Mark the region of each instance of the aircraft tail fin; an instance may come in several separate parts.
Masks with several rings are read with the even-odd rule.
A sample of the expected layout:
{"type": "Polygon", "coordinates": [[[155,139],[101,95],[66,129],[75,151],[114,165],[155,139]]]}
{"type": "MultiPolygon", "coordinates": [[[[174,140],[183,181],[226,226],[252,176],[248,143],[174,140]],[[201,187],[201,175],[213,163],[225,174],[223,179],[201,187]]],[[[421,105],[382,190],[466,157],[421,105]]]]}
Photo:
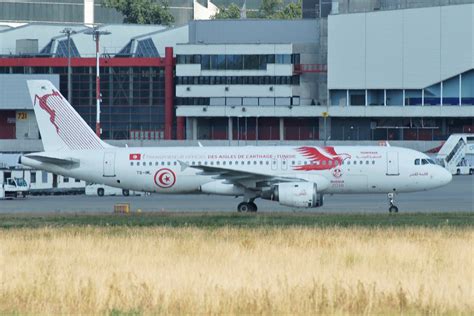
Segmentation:
{"type": "Polygon", "coordinates": [[[69,150],[98,149],[112,147],[101,140],[61,94],[57,88],[48,80],[28,80],[27,82],[36,118],[41,135],[44,149],[46,151],[69,150]]]}

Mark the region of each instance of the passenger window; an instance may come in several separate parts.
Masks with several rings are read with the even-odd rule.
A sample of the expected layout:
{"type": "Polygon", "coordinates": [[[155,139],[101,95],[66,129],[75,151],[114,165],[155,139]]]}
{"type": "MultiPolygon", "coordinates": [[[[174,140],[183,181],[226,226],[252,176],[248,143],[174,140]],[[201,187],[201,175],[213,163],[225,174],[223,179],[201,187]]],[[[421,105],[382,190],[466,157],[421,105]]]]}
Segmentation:
{"type": "Polygon", "coordinates": [[[360,164],[363,164],[363,161],[360,161],[360,164]]]}
{"type": "Polygon", "coordinates": [[[347,161],[347,165],[350,165],[352,163],[349,161],[347,161]]]}
{"type": "Polygon", "coordinates": [[[159,162],[157,160],[155,163],[155,166],[158,166],[159,164],[159,162]]]}
{"type": "Polygon", "coordinates": [[[177,162],[175,160],[173,164],[176,166],[177,164],[177,162]]]}
{"type": "Polygon", "coordinates": [[[254,161],[254,165],[258,164],[257,163],[257,161],[254,161]]]}
{"type": "Polygon", "coordinates": [[[223,165],[226,165],[226,161],[223,161],[223,165]]]}
{"type": "Polygon", "coordinates": [[[132,166],[135,164],[132,162],[129,164],[132,166]]]}
{"type": "Polygon", "coordinates": [[[322,162],[322,165],[326,165],[326,161],[324,159],[322,162]]]}
{"type": "Polygon", "coordinates": [[[263,161],[260,161],[260,165],[263,165],[263,161]]]}
{"type": "Polygon", "coordinates": [[[375,164],[375,160],[373,160],[372,162],[373,166],[375,164]]]}
{"type": "Polygon", "coordinates": [[[165,163],[163,160],[161,163],[162,167],[165,163]]]}
{"type": "Polygon", "coordinates": [[[269,165],[269,161],[266,161],[266,165],[269,165]]]}
{"type": "Polygon", "coordinates": [[[229,165],[232,165],[232,161],[229,161],[229,165]]]}
{"type": "Polygon", "coordinates": [[[218,161],[217,160],[216,165],[220,165],[220,162],[218,161]]]}
{"type": "Polygon", "coordinates": [[[149,165],[150,166],[154,165],[153,164],[150,160],[149,165]]]}
{"type": "Polygon", "coordinates": [[[369,163],[369,161],[366,161],[366,165],[370,164],[369,163]]]}
{"type": "Polygon", "coordinates": [[[214,165],[214,162],[212,161],[211,160],[210,165],[214,165]]]}
{"type": "Polygon", "coordinates": [[[140,162],[137,162],[137,166],[140,166],[140,162]]]}

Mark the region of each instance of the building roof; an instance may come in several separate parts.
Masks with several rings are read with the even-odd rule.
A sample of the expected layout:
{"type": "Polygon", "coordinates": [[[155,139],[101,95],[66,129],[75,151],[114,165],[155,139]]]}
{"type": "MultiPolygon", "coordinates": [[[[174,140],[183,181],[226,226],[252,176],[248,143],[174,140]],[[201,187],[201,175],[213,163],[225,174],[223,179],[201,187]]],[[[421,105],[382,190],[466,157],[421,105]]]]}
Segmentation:
{"type": "MultiPolygon", "coordinates": [[[[0,55],[17,55],[17,40],[25,39],[38,41],[38,55],[66,56],[67,35],[60,32],[65,28],[70,28],[77,33],[71,35],[71,55],[77,57],[91,57],[95,56],[95,43],[92,39],[92,35],[84,33],[91,28],[85,25],[72,24],[39,23],[31,23],[22,26],[0,30],[0,55]]],[[[168,28],[162,25],[109,24],[99,26],[99,30],[109,31],[110,35],[105,35],[100,38],[100,49],[101,53],[113,56],[122,51],[129,45],[131,41],[135,41],[131,54],[125,54],[128,56],[145,57],[151,57],[164,55],[164,46],[174,46],[178,43],[188,41],[188,26],[173,28],[168,28]],[[147,52],[153,51],[153,54],[143,55],[137,54],[137,49],[142,52],[144,47],[147,48],[155,46],[155,50],[147,50],[147,52]]]]}

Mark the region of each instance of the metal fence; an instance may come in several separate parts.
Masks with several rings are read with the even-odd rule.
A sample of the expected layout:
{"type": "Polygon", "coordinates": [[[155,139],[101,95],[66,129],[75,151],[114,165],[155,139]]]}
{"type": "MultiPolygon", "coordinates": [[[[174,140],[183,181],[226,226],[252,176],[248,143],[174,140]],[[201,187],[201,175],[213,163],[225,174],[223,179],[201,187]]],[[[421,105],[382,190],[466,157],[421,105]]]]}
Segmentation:
{"type": "Polygon", "coordinates": [[[381,10],[390,10],[403,9],[427,7],[452,5],[467,4],[474,4],[474,0],[340,0],[332,2],[332,7],[331,14],[339,14],[363,12],[367,12],[381,10]]]}

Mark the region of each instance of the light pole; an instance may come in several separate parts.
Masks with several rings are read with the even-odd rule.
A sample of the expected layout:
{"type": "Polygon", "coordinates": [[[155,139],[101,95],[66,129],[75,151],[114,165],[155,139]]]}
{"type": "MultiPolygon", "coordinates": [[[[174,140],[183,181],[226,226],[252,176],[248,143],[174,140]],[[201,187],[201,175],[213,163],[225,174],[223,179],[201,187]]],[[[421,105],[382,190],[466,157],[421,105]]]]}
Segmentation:
{"type": "Polygon", "coordinates": [[[100,104],[101,100],[100,89],[100,75],[99,60],[100,56],[99,51],[100,45],[99,47],[100,35],[107,35],[111,34],[109,31],[101,30],[96,26],[91,29],[84,32],[85,34],[92,35],[93,39],[96,43],[96,133],[99,138],[101,133],[100,122],[100,104]]]}
{"type": "Polygon", "coordinates": [[[70,41],[71,35],[76,34],[76,31],[75,31],[70,28],[65,28],[60,32],[67,35],[67,43],[68,51],[67,55],[68,61],[68,68],[67,72],[68,82],[68,100],[72,105],[72,90],[71,71],[71,60],[70,41]]]}

